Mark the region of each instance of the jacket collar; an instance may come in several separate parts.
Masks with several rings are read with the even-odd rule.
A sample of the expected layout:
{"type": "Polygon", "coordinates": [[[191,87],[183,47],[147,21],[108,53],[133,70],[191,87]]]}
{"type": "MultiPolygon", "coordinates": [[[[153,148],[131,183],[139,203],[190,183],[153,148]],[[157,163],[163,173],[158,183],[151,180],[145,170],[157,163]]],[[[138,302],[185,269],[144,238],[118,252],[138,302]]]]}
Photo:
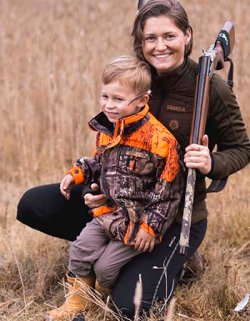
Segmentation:
{"type": "Polygon", "coordinates": [[[89,126],[96,131],[101,132],[110,136],[110,140],[109,140],[108,144],[98,147],[98,151],[101,152],[105,150],[113,147],[121,143],[122,143],[125,129],[129,132],[133,132],[137,130],[141,126],[144,121],[149,110],[149,106],[145,104],[145,107],[138,113],[118,120],[115,124],[109,122],[106,116],[103,112],[100,113],[89,122],[89,126]]]}
{"type": "MultiPolygon", "coordinates": [[[[184,60],[184,61],[180,66],[173,70],[163,74],[158,75],[155,70],[152,73],[152,84],[153,88],[152,89],[153,91],[158,88],[158,89],[161,88],[165,90],[171,91],[171,92],[180,90],[180,83],[182,84],[181,87],[183,86],[182,80],[184,75],[189,78],[190,76],[190,80],[192,83],[192,79],[196,77],[196,70],[194,75],[192,71],[191,70],[191,66],[198,65],[189,58],[188,58],[184,60]]],[[[189,86],[189,81],[186,82],[188,82],[187,86],[189,86]]],[[[152,97],[155,94],[153,93],[152,97]]]]}
{"type": "Polygon", "coordinates": [[[89,125],[93,130],[107,134],[112,137],[116,132],[121,132],[121,135],[123,132],[125,127],[128,127],[134,123],[139,121],[145,117],[149,110],[149,107],[147,103],[144,108],[139,112],[136,114],[126,117],[120,119],[114,124],[109,121],[106,116],[103,112],[101,112],[94,117],[94,118],[89,121],[89,125]]]}
{"type": "Polygon", "coordinates": [[[118,120],[116,123],[115,127],[119,126],[119,123],[124,122],[124,126],[129,125],[140,120],[145,117],[149,110],[149,107],[147,103],[144,108],[138,113],[124,118],[118,120]]]}

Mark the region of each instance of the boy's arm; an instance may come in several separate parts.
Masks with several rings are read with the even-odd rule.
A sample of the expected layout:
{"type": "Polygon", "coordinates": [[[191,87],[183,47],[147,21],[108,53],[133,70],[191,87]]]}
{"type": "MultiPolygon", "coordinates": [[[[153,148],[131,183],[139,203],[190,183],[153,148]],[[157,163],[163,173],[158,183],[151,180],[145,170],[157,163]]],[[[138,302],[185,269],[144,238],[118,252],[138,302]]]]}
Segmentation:
{"type": "Polygon", "coordinates": [[[99,162],[99,158],[97,156],[95,157],[83,157],[79,159],[74,163],[72,168],[69,170],[69,174],[71,174],[74,180],[75,185],[78,185],[82,183],[86,184],[90,184],[92,182],[98,182],[101,170],[101,166],[99,162]]]}
{"type": "Polygon", "coordinates": [[[60,185],[60,191],[63,196],[68,200],[70,199],[70,191],[73,186],[76,185],[87,182],[86,177],[89,177],[89,169],[86,164],[83,158],[81,159],[76,161],[73,166],[68,172],[62,179],[60,185]]]}
{"type": "Polygon", "coordinates": [[[92,157],[83,157],[79,159],[74,163],[72,168],[68,172],[73,176],[75,184],[77,185],[83,183],[87,186],[88,184],[86,193],[91,191],[91,186],[90,188],[91,183],[96,182],[99,186],[99,179],[101,171],[100,158],[98,154],[97,149],[99,145],[100,137],[100,133],[97,133],[96,138],[96,145],[94,151],[94,156],[92,157]]]}
{"type": "Polygon", "coordinates": [[[161,238],[177,216],[184,188],[184,180],[183,169],[179,157],[178,148],[176,143],[169,145],[169,152],[165,162],[165,166],[157,182],[153,191],[150,191],[148,195],[151,200],[150,203],[146,206],[142,215],[142,221],[141,228],[148,232],[152,236],[158,239],[161,238]]]}

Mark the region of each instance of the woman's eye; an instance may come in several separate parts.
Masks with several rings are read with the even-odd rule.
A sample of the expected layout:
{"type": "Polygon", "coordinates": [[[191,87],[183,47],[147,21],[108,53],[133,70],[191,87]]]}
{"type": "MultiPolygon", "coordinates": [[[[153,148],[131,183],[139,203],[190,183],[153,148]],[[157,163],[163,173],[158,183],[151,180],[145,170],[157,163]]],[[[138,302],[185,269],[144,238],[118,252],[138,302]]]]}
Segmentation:
{"type": "Polygon", "coordinates": [[[170,34],[169,34],[165,36],[165,39],[168,40],[172,40],[176,37],[174,35],[170,34]]]}
{"type": "Polygon", "coordinates": [[[156,38],[153,36],[147,36],[146,38],[145,36],[145,41],[148,42],[155,42],[156,38]]]}

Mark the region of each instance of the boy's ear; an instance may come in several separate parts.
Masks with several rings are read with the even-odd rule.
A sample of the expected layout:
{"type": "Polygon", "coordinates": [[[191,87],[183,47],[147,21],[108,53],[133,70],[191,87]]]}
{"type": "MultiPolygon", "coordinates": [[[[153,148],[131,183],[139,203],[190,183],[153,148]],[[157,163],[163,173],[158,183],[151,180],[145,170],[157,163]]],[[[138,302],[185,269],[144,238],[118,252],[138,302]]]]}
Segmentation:
{"type": "Polygon", "coordinates": [[[146,94],[144,95],[140,98],[139,103],[141,107],[145,106],[148,102],[149,100],[149,96],[150,95],[146,94]]]}

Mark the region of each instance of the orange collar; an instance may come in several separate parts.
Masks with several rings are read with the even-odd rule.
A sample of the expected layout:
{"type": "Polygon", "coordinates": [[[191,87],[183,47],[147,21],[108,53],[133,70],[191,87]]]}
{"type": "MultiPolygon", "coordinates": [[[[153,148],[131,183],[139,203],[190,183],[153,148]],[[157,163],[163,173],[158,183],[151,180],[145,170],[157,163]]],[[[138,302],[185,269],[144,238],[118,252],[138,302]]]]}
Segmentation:
{"type": "Polygon", "coordinates": [[[126,125],[136,122],[145,117],[149,110],[149,107],[147,103],[144,108],[138,113],[124,118],[118,119],[120,120],[116,121],[114,134],[111,141],[106,148],[110,148],[113,147],[121,142],[124,129],[126,125]]]}
{"type": "Polygon", "coordinates": [[[148,113],[149,109],[149,107],[147,103],[144,108],[138,113],[127,117],[122,118],[117,121],[115,125],[116,127],[120,127],[119,126],[122,121],[125,127],[127,125],[133,123],[143,118],[148,113]]]}

